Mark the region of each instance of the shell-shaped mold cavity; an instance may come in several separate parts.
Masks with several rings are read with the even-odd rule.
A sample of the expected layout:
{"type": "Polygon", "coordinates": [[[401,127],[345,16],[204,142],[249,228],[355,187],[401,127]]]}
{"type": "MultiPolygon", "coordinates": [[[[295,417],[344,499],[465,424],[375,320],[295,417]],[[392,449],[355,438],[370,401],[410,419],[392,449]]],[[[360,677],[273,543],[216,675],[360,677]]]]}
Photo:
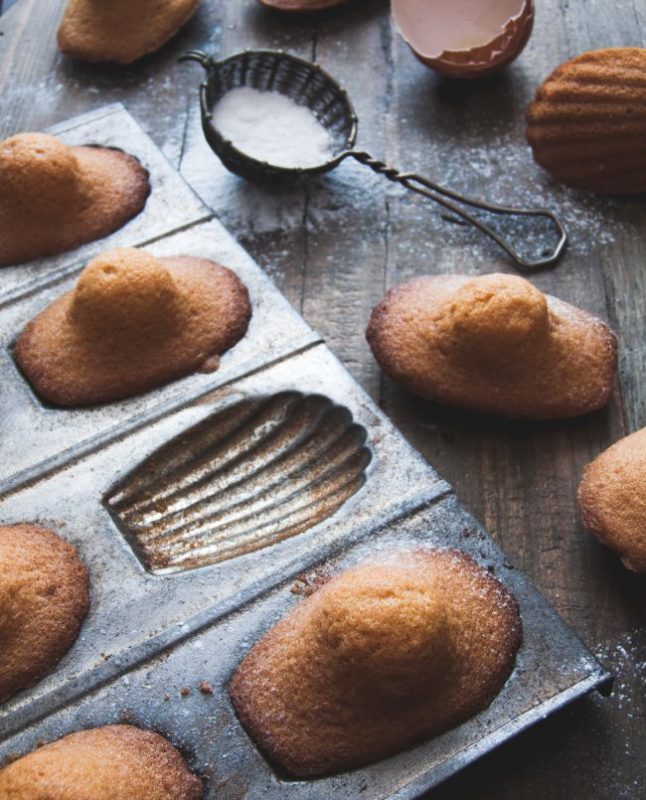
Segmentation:
{"type": "Polygon", "coordinates": [[[355,422],[350,411],[325,397],[290,391],[271,396],[243,400],[207,418],[157,450],[110,491],[104,501],[146,568],[154,573],[187,570],[227,560],[268,546],[309,529],[331,516],[364,485],[371,456],[365,428],[355,422]]]}

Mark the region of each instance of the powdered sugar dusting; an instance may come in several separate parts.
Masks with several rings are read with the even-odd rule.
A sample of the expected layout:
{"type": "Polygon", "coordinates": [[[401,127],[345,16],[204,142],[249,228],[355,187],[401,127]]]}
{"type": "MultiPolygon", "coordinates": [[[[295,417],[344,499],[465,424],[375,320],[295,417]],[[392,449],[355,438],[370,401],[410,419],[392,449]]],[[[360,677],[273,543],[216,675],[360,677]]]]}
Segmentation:
{"type": "MultiPolygon", "coordinates": [[[[594,649],[596,657],[616,676],[611,697],[600,701],[607,716],[607,725],[621,724],[624,733],[623,746],[623,756],[632,767],[624,773],[604,770],[600,773],[608,784],[608,793],[602,796],[620,800],[634,800],[646,796],[646,774],[643,768],[643,753],[641,747],[643,732],[643,718],[640,713],[646,682],[646,629],[636,628],[620,635],[616,638],[599,643],[594,649]]],[[[602,747],[607,742],[603,738],[602,747]]]]}
{"type": "Polygon", "coordinates": [[[214,155],[203,136],[199,114],[193,113],[187,133],[187,144],[181,166],[181,172],[200,196],[216,213],[224,225],[237,237],[243,239],[247,246],[257,237],[276,232],[287,235],[302,228],[305,219],[309,230],[328,230],[331,224],[338,230],[350,225],[348,209],[373,217],[378,210],[384,207],[383,198],[389,182],[353,160],[346,160],[330,173],[318,178],[312,178],[303,184],[264,187],[245,180],[229,172],[214,155]]]}
{"type": "MultiPolygon", "coordinates": [[[[646,682],[646,633],[642,630],[634,630],[621,635],[618,639],[600,644],[595,648],[596,657],[616,676],[612,695],[613,701],[628,719],[633,719],[635,707],[641,702],[646,682]]],[[[630,742],[626,741],[626,748],[630,748],[630,742]]]]}
{"type": "Polygon", "coordinates": [[[213,108],[213,123],[220,133],[240,151],[259,161],[282,167],[295,168],[306,168],[320,166],[333,156],[333,143],[329,134],[309,108],[299,105],[284,94],[274,91],[262,91],[246,86],[228,91],[213,108]]]}
{"type": "Polygon", "coordinates": [[[615,239],[613,228],[613,211],[618,211],[621,205],[619,201],[572,190],[555,182],[532,161],[531,152],[524,139],[511,129],[498,132],[491,131],[487,143],[477,146],[467,147],[444,167],[447,183],[463,184],[465,171],[471,174],[477,190],[487,201],[522,208],[547,208],[558,215],[570,233],[570,245],[572,250],[581,253],[593,252],[598,246],[612,244],[615,239]],[[528,169],[532,171],[531,180],[526,177],[528,169]]]}

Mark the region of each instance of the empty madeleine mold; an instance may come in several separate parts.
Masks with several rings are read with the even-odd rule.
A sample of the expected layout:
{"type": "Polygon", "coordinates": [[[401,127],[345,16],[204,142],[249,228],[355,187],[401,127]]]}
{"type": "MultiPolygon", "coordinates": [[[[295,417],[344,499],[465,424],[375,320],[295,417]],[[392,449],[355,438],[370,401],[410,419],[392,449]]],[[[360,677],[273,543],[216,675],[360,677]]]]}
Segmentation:
{"type": "Polygon", "coordinates": [[[353,420],[351,411],[320,395],[304,395],[296,391],[242,401],[209,417],[152,454],[108,494],[106,504],[147,569],[153,572],[184,570],[224,561],[268,546],[308,530],[331,516],[364,485],[371,453],[366,443],[367,431],[353,420]]]}

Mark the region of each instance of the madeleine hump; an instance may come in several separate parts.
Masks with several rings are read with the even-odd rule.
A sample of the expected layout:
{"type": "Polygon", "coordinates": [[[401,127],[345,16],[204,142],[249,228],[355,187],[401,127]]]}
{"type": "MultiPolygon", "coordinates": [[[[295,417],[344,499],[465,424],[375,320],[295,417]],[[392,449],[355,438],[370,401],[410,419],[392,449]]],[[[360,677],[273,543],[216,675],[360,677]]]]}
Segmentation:
{"type": "Polygon", "coordinates": [[[412,393],[442,405],[511,418],[542,419],[573,417],[596,410],[608,403],[617,366],[617,338],[604,322],[577,308],[539,291],[528,281],[517,276],[495,273],[476,277],[453,275],[418,277],[391,290],[372,312],[366,336],[380,366],[391,378],[412,393]]]}
{"type": "Polygon", "coordinates": [[[15,800],[34,800],[39,797],[51,800],[165,800],[201,800],[204,794],[202,781],[189,771],[181,754],[161,735],[129,725],[108,725],[71,734],[37,749],[0,770],[0,797],[15,800]]]}
{"type": "Polygon", "coordinates": [[[295,607],[251,648],[234,674],[229,689],[236,710],[244,726],[269,759],[291,775],[313,777],[362,766],[394,754],[465,721],[489,705],[509,678],[523,634],[517,601],[499,581],[467,555],[453,548],[382,552],[378,560],[366,562],[338,574],[295,607]]]}
{"type": "Polygon", "coordinates": [[[14,355],[28,381],[43,400],[59,406],[76,407],[116,401],[143,393],[197,371],[212,371],[218,368],[220,355],[237,343],[246,331],[252,313],[247,289],[232,271],[210,260],[186,256],[159,258],[136,248],[120,248],[102,254],[91,261],[82,272],[74,289],[56,300],[42,311],[24,328],[14,348],[14,355]]]}
{"type": "MultiPolygon", "coordinates": [[[[88,573],[75,548],[49,529],[33,524],[14,524],[0,527],[0,702],[20,691],[31,686],[50,672],[69,649],[76,639],[89,607],[88,586],[88,573]]],[[[0,797],[8,797],[0,791],[0,797]]]]}
{"type": "Polygon", "coordinates": [[[646,573],[646,427],[620,440],[602,453],[586,467],[578,492],[578,500],[584,527],[602,542],[617,552],[625,566],[632,571],[646,573]]]}
{"type": "Polygon", "coordinates": [[[72,57],[89,62],[114,62],[122,64],[129,64],[146,55],[159,49],[183,27],[197,10],[200,0],[137,0],[133,2],[129,0],[69,0],[57,35],[59,50],[72,57]]]}

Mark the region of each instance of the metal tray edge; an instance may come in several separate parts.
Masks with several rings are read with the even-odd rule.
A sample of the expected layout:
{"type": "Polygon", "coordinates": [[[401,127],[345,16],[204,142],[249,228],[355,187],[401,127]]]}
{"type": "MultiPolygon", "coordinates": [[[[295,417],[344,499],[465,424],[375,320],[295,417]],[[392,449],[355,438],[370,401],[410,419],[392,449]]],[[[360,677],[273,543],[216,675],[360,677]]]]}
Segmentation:
{"type": "Polygon", "coordinates": [[[435,788],[481,758],[493,752],[504,744],[566,706],[590,693],[595,689],[605,696],[611,692],[614,676],[600,664],[598,672],[590,675],[567,689],[561,691],[518,718],[498,728],[475,744],[456,754],[456,758],[450,760],[428,772],[418,776],[401,789],[387,796],[383,800],[417,800],[426,792],[435,788]]]}

